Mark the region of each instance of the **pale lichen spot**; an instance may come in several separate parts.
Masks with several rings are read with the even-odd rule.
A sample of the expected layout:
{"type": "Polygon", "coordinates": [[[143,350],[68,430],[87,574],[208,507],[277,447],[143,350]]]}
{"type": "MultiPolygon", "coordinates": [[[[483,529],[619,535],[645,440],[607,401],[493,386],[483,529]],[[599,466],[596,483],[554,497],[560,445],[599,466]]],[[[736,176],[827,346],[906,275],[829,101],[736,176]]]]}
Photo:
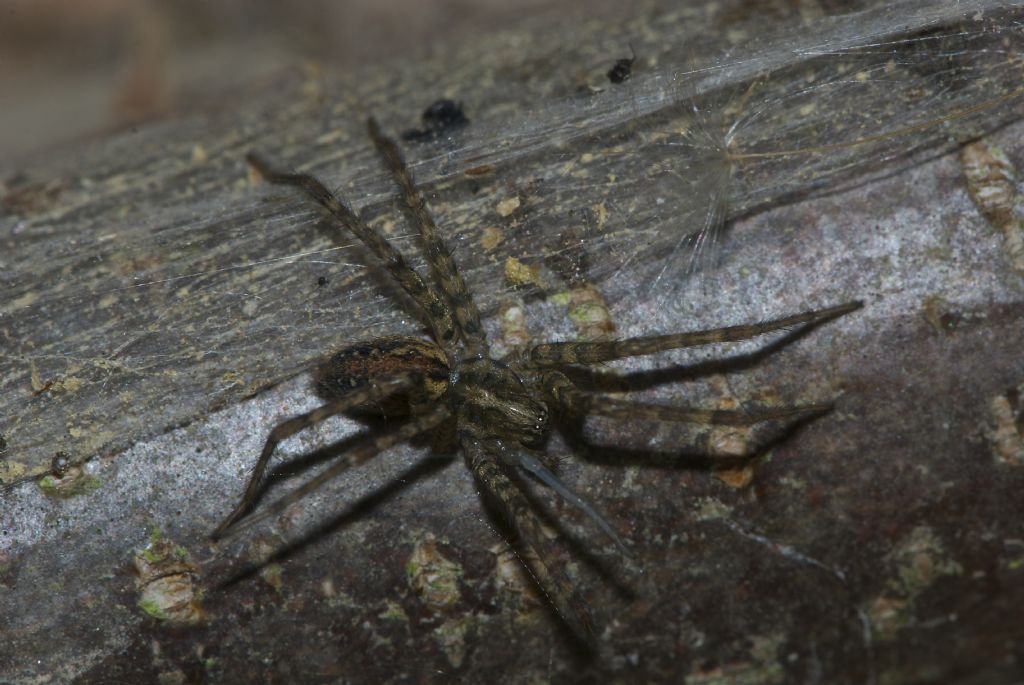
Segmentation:
{"type": "Polygon", "coordinates": [[[521,207],[520,197],[514,196],[503,199],[497,203],[496,210],[499,216],[506,217],[510,216],[521,207]]]}
{"type": "Polygon", "coordinates": [[[1012,266],[1017,271],[1024,272],[1024,194],[1018,193],[1018,174],[1010,159],[1002,149],[985,142],[975,142],[964,146],[961,150],[960,157],[970,196],[981,213],[990,224],[1003,233],[1005,250],[1012,266]]]}
{"type": "Polygon", "coordinates": [[[29,306],[39,299],[39,292],[30,291],[15,299],[11,303],[11,308],[16,309],[29,306]]]}
{"type": "Polygon", "coordinates": [[[493,250],[504,241],[504,234],[500,228],[493,226],[488,226],[483,228],[481,237],[480,244],[485,250],[489,251],[493,250]]]}
{"type": "Polygon", "coordinates": [[[697,520],[702,521],[714,520],[726,518],[731,514],[732,508],[717,499],[710,497],[706,497],[698,500],[697,505],[697,520]]]}
{"type": "Polygon", "coordinates": [[[964,570],[962,565],[951,557],[941,540],[929,526],[918,526],[898,542],[887,556],[888,561],[895,571],[895,575],[889,578],[886,591],[871,601],[867,607],[867,615],[880,639],[891,639],[904,626],[912,622],[916,598],[931,587],[941,577],[962,575],[964,570]]]}
{"type": "Polygon", "coordinates": [[[600,292],[591,283],[583,282],[572,287],[569,294],[568,317],[575,326],[579,339],[591,341],[607,339],[616,329],[606,304],[600,292]]]}
{"type": "Polygon", "coordinates": [[[992,398],[990,402],[990,412],[994,420],[994,427],[989,430],[989,438],[996,462],[1010,466],[1024,466],[1024,401],[1024,385],[992,398]]]}
{"type": "Polygon", "coordinates": [[[387,620],[391,620],[403,622],[408,622],[409,618],[404,609],[399,603],[391,599],[386,599],[384,609],[378,615],[378,617],[387,620]]]}
{"type": "Polygon", "coordinates": [[[204,618],[201,602],[201,593],[198,586],[200,571],[185,548],[164,538],[159,529],[153,529],[148,544],[133,556],[133,566],[136,576],[136,588],[139,594],[138,607],[146,614],[159,621],[180,624],[196,624],[204,618]]]}
{"type": "Polygon", "coordinates": [[[204,146],[200,143],[196,143],[191,150],[191,162],[194,164],[202,164],[208,161],[208,154],[204,146]]]}
{"type": "Polygon", "coordinates": [[[522,286],[529,285],[533,285],[544,289],[544,282],[540,275],[539,267],[533,266],[528,266],[514,257],[507,257],[504,270],[505,277],[509,284],[522,286]]]}
{"type": "Polygon", "coordinates": [[[41,393],[45,385],[42,380],[38,368],[33,360],[30,360],[29,365],[29,370],[30,372],[29,379],[31,390],[35,393],[41,393]]]}
{"type": "Polygon", "coordinates": [[[458,668],[462,665],[467,650],[466,637],[473,618],[468,617],[450,618],[435,629],[433,634],[435,640],[445,654],[449,662],[453,668],[458,668]]]}
{"type": "Polygon", "coordinates": [[[435,538],[429,534],[415,546],[405,568],[407,582],[422,603],[434,612],[443,612],[451,610],[461,598],[459,584],[462,573],[461,567],[456,563],[446,558],[439,549],[435,538]]]}

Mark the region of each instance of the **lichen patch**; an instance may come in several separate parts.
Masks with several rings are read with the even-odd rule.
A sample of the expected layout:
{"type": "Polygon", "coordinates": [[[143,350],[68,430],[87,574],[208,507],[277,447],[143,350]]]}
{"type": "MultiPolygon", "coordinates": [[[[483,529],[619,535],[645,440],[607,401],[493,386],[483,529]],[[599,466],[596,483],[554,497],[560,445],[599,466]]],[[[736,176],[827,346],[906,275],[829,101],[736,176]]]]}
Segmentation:
{"type": "Polygon", "coordinates": [[[145,548],[137,552],[133,558],[133,567],[136,574],[136,587],[139,593],[138,606],[146,614],[159,621],[177,624],[194,624],[200,622],[204,616],[201,604],[201,593],[198,587],[200,569],[192,560],[188,551],[183,547],[165,539],[159,529],[154,529],[145,548]]]}

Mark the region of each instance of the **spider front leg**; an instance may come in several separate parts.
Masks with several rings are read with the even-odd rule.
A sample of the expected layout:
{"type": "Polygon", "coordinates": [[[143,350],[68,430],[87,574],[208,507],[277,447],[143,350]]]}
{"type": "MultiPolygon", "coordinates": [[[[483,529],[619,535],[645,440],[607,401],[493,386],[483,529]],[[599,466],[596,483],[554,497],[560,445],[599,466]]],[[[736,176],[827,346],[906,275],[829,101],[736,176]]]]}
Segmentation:
{"type": "Polygon", "coordinates": [[[537,367],[607,362],[627,357],[645,355],[669,350],[715,343],[745,340],[773,331],[784,329],[799,325],[814,326],[856,310],[863,306],[862,302],[855,301],[836,306],[802,313],[766,322],[675,334],[639,337],[616,341],[547,343],[534,346],[529,352],[528,360],[537,367]]]}
{"type": "Polygon", "coordinates": [[[268,182],[296,187],[300,189],[329,212],[331,216],[361,241],[382,263],[396,281],[416,303],[433,333],[434,339],[440,343],[452,343],[456,340],[457,332],[451,312],[434,288],[427,284],[399,251],[379,232],[368,225],[344,202],[336,196],[318,179],[308,174],[293,174],[277,170],[257,154],[250,152],[246,159],[268,182]]]}
{"type": "Polygon", "coordinates": [[[400,189],[403,199],[424,242],[425,253],[430,269],[451,307],[465,342],[471,353],[487,352],[487,345],[480,319],[480,313],[448,248],[442,239],[432,216],[422,195],[414,183],[407,166],[394,141],[382,133],[376,120],[372,117],[367,120],[368,131],[378,151],[385,161],[393,178],[400,189]]]}

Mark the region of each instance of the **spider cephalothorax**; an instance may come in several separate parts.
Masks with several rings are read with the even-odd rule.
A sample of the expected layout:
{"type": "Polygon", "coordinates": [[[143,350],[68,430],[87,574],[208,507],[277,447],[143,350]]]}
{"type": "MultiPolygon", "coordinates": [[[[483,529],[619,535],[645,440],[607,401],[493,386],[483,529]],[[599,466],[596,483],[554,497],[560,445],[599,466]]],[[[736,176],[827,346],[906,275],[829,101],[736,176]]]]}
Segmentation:
{"type": "Polygon", "coordinates": [[[370,407],[409,416],[397,430],[368,438],[340,456],[337,462],[262,512],[248,518],[247,525],[279,512],[350,467],[367,460],[394,445],[453,421],[455,439],[474,475],[517,533],[524,561],[560,616],[581,636],[592,631],[588,608],[560,570],[545,561],[546,536],[516,477],[529,473],[582,511],[628,555],[627,548],[614,529],[595,508],[560,481],[545,464],[540,450],[551,423],[559,416],[599,415],[608,417],[743,426],[775,419],[802,419],[828,410],[828,404],[741,410],[715,410],[634,402],[580,390],[558,367],[597,363],[707,343],[740,340],[796,325],[819,323],[859,308],[858,301],[751,325],[603,342],[559,342],[538,344],[499,360],[492,358],[477,308],[392,140],[383,136],[374,120],[367,122],[371,138],[387,164],[422,239],[434,284],[429,284],[381,234],[370,227],[313,176],[278,172],[254,154],[248,160],[269,182],[298,186],[330,212],[331,217],[363,242],[416,304],[416,313],[428,329],[431,338],[389,337],[351,345],[336,354],[315,374],[318,393],[329,401],[321,407],[278,424],[270,433],[240,502],[213,534],[217,537],[236,524],[256,501],[270,457],[281,440],[338,413],[370,407]]]}

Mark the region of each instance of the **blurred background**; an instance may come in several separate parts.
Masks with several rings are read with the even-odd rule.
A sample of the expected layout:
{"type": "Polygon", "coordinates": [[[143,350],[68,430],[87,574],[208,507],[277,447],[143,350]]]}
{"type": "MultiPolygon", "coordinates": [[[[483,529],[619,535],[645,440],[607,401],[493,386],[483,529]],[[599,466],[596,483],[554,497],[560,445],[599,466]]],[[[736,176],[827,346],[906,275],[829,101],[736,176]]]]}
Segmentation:
{"type": "Polygon", "coordinates": [[[8,167],[12,161],[60,144],[153,118],[214,99],[227,88],[256,81],[284,67],[310,61],[333,68],[351,68],[370,62],[426,55],[444,45],[524,20],[563,19],[577,9],[591,17],[614,9],[615,2],[571,0],[303,0],[295,3],[270,0],[36,0],[0,0],[0,160],[8,167]]]}

